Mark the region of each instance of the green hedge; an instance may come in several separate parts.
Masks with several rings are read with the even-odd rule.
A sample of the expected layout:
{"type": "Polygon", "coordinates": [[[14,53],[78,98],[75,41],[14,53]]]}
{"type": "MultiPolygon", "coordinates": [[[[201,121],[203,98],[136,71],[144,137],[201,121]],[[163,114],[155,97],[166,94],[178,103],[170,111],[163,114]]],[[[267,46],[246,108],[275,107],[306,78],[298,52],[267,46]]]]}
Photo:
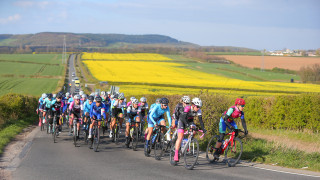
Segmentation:
{"type": "MultiPolygon", "coordinates": [[[[320,127],[320,94],[302,94],[300,95],[288,96],[284,95],[272,97],[250,97],[244,98],[246,101],[246,106],[244,110],[247,124],[258,128],[279,129],[302,130],[307,129],[319,133],[320,127]]],[[[191,99],[196,96],[201,98],[204,104],[202,108],[204,124],[207,130],[212,133],[218,133],[218,126],[221,115],[228,107],[233,106],[235,99],[239,97],[217,94],[202,93],[198,95],[191,95],[191,99]]],[[[178,95],[173,95],[169,96],[166,96],[170,102],[169,106],[172,114],[176,105],[182,96],[178,95]]],[[[158,98],[163,96],[148,95],[147,98],[150,106],[158,98]]],[[[241,124],[240,121],[236,124],[241,124]]]]}
{"type": "Polygon", "coordinates": [[[37,106],[38,100],[34,97],[16,94],[6,94],[8,95],[1,96],[0,99],[0,131],[5,125],[14,123],[14,121],[35,115],[35,111],[37,106]]]}

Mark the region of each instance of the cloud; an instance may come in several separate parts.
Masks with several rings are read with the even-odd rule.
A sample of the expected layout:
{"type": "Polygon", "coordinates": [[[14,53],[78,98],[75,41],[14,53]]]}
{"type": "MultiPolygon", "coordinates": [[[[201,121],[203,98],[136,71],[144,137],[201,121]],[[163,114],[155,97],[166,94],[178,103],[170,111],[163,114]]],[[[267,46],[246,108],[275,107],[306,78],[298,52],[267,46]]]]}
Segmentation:
{"type": "Polygon", "coordinates": [[[21,19],[21,18],[20,14],[17,14],[10,16],[6,18],[0,18],[0,24],[4,24],[17,21],[21,19]]]}
{"type": "Polygon", "coordinates": [[[47,1],[18,1],[13,4],[16,6],[22,7],[24,8],[28,8],[33,7],[31,8],[37,7],[43,9],[45,9],[50,3],[47,1]]]}

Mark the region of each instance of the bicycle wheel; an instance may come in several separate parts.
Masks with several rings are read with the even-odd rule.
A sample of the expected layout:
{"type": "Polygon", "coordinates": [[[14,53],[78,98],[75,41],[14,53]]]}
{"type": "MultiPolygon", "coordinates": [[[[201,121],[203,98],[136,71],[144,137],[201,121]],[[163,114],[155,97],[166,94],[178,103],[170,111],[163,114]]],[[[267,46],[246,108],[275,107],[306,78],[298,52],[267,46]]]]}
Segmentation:
{"type": "Polygon", "coordinates": [[[95,132],[93,138],[93,143],[94,151],[97,152],[98,151],[98,147],[100,142],[100,131],[98,127],[96,125],[95,130],[95,132]]]}
{"type": "Polygon", "coordinates": [[[206,149],[206,158],[208,161],[208,162],[212,163],[216,161],[218,159],[214,158],[215,147],[217,142],[219,138],[219,136],[218,135],[214,135],[209,141],[209,142],[206,149]]]}
{"type": "Polygon", "coordinates": [[[229,167],[234,167],[238,162],[239,161],[243,151],[243,147],[242,143],[240,139],[236,137],[233,142],[234,143],[230,142],[226,150],[225,151],[225,160],[229,167]]]}
{"type": "Polygon", "coordinates": [[[47,134],[49,134],[49,124],[50,123],[46,122],[46,126],[47,134]]]}
{"type": "Polygon", "coordinates": [[[88,144],[88,130],[86,128],[84,131],[84,140],[85,144],[88,144]]]}
{"type": "Polygon", "coordinates": [[[117,125],[115,129],[115,135],[114,133],[115,139],[115,143],[118,144],[119,140],[119,125],[117,125]]]}
{"type": "Polygon", "coordinates": [[[77,124],[74,124],[73,127],[73,135],[74,145],[76,148],[77,144],[77,124]]]}
{"type": "Polygon", "coordinates": [[[136,151],[139,140],[139,127],[134,127],[134,131],[132,135],[132,147],[134,151],[136,151]]]}
{"type": "Polygon", "coordinates": [[[56,129],[56,124],[54,124],[53,127],[53,140],[55,144],[56,142],[56,132],[57,134],[56,129]]]}
{"type": "Polygon", "coordinates": [[[193,169],[195,165],[197,162],[199,154],[199,144],[197,140],[198,139],[193,138],[190,142],[185,145],[187,147],[185,148],[183,153],[184,157],[185,168],[189,170],[193,169]]]}
{"type": "Polygon", "coordinates": [[[178,162],[174,161],[175,151],[175,147],[176,139],[175,139],[171,141],[170,144],[171,148],[170,146],[170,158],[169,156],[170,164],[174,166],[178,165],[177,164],[177,163],[178,162]]]}
{"type": "Polygon", "coordinates": [[[163,133],[159,133],[156,138],[155,143],[154,151],[155,155],[155,159],[157,160],[161,160],[164,151],[163,151],[165,147],[164,146],[164,135],[163,133]]]}

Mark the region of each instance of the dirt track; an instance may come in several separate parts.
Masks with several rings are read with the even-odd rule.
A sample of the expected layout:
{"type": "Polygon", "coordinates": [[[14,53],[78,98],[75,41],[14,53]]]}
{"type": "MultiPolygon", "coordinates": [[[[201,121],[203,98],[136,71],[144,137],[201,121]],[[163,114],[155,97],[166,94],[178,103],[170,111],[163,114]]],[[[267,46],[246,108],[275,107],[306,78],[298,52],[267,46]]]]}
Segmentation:
{"type": "MultiPolygon", "coordinates": [[[[320,64],[320,58],[318,57],[282,57],[268,56],[264,56],[264,68],[267,69],[271,69],[275,67],[286,69],[294,70],[298,70],[303,66],[312,65],[317,63],[320,64]]],[[[232,61],[237,64],[248,67],[252,68],[256,67],[261,68],[262,62],[262,57],[260,56],[255,56],[225,55],[218,55],[232,61]]]]}

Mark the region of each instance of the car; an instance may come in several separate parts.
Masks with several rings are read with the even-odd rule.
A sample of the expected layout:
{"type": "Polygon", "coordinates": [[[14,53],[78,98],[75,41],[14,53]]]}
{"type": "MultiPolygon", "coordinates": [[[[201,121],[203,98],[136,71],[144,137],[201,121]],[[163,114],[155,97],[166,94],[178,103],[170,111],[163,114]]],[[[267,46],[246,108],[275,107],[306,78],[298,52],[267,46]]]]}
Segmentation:
{"type": "Polygon", "coordinates": [[[75,76],[75,72],[73,72],[72,75],[73,78],[75,76]]]}

